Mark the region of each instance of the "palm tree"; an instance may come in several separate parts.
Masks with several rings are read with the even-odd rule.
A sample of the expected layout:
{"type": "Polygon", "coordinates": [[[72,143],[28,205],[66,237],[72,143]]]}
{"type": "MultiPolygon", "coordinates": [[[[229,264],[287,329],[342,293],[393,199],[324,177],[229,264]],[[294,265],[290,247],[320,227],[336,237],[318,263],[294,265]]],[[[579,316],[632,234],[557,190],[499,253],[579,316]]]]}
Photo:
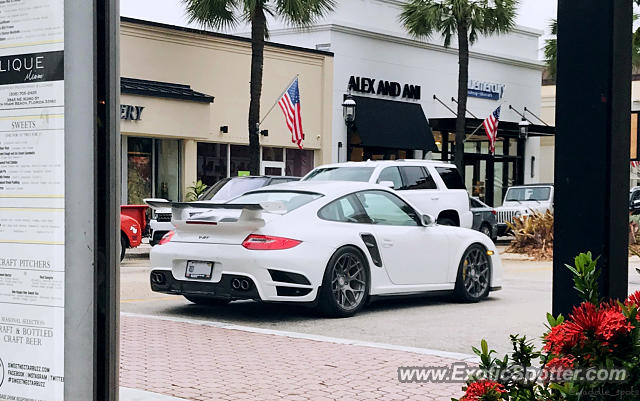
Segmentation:
{"type": "MultiPolygon", "coordinates": [[[[547,66],[547,72],[550,79],[555,80],[557,72],[557,39],[556,39],[558,27],[557,19],[552,19],[549,26],[552,37],[546,40],[545,41],[544,52],[545,62],[547,66]]],[[[632,41],[632,65],[634,70],[640,67],[640,27],[633,32],[632,41]]],[[[636,13],[633,17],[635,22],[639,17],[636,13]]]]}
{"type": "Polygon", "coordinates": [[[438,32],[444,39],[444,46],[449,47],[452,39],[456,34],[458,43],[459,66],[458,83],[458,100],[456,126],[455,164],[464,176],[464,149],[469,60],[469,45],[474,43],[480,35],[484,36],[506,33],[513,29],[518,0],[410,0],[402,6],[400,19],[409,33],[417,37],[427,38],[438,32]]]}
{"type": "Polygon", "coordinates": [[[206,28],[216,30],[234,27],[241,22],[251,23],[251,36],[252,50],[250,80],[250,102],[248,118],[250,172],[255,175],[259,174],[259,135],[260,103],[262,87],[263,67],[265,39],[268,39],[269,33],[266,20],[267,16],[280,17],[294,26],[308,26],[318,18],[333,10],[335,0],[182,0],[186,8],[189,23],[195,22],[206,28]]]}

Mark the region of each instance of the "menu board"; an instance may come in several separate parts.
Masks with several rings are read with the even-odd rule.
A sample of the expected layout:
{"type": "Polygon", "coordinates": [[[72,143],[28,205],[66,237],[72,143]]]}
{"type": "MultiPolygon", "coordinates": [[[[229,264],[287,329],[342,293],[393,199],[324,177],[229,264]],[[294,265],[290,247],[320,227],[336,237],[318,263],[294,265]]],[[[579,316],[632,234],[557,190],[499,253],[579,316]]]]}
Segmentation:
{"type": "Polygon", "coordinates": [[[64,166],[64,0],[0,0],[0,399],[30,401],[63,400],[64,358],[65,199],[64,166]]]}

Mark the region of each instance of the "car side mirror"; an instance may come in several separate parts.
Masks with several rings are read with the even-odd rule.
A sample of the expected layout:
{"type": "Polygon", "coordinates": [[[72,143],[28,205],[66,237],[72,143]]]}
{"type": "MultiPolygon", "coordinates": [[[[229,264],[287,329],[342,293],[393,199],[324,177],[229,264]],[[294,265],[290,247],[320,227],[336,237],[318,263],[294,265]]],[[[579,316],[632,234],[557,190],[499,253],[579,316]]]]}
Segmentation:
{"type": "Polygon", "coordinates": [[[380,185],[393,189],[395,188],[395,185],[393,181],[380,181],[379,184],[380,185]]]}
{"type": "Polygon", "coordinates": [[[435,218],[433,216],[426,214],[421,216],[422,218],[422,223],[424,227],[432,226],[436,224],[435,218]]]}

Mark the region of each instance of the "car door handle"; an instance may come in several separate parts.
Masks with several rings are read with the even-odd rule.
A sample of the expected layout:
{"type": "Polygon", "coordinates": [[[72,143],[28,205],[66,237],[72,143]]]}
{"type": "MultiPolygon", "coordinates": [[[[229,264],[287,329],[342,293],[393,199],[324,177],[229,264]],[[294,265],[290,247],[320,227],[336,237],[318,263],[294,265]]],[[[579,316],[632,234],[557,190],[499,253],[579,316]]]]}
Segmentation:
{"type": "Polygon", "coordinates": [[[439,200],[439,197],[432,197],[431,200],[439,200]]]}
{"type": "Polygon", "coordinates": [[[382,247],[384,248],[388,248],[393,246],[394,244],[392,240],[388,239],[383,239],[382,242],[382,247]]]}

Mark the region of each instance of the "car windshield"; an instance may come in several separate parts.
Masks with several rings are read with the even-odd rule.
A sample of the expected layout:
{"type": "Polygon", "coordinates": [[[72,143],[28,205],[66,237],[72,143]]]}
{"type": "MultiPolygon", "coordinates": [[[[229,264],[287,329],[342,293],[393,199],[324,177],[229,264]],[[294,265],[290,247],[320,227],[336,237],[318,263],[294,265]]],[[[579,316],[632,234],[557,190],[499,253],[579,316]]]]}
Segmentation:
{"type": "Polygon", "coordinates": [[[241,195],[251,190],[263,187],[268,182],[268,178],[264,177],[247,178],[243,177],[226,178],[219,181],[206,191],[198,200],[203,201],[207,200],[226,201],[241,195]]]}
{"type": "Polygon", "coordinates": [[[282,204],[287,212],[289,212],[323,196],[317,193],[292,191],[260,191],[258,192],[254,192],[240,196],[228,202],[231,204],[255,204],[263,202],[278,202],[282,204]]]}
{"type": "Polygon", "coordinates": [[[506,195],[505,201],[546,201],[550,199],[551,189],[550,187],[515,187],[509,189],[506,195]]]}
{"type": "Polygon", "coordinates": [[[374,167],[329,167],[325,168],[314,169],[308,176],[304,178],[304,181],[314,180],[319,181],[349,181],[368,182],[374,170],[374,167]]]}

